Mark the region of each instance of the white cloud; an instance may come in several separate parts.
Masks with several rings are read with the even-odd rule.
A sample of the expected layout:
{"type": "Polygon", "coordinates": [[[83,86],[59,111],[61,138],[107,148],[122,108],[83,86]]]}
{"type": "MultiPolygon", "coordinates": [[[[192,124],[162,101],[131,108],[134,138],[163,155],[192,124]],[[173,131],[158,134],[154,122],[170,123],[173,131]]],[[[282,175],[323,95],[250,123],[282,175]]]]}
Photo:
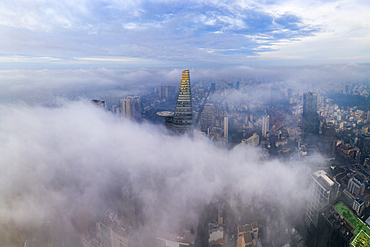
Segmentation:
{"type": "MultiPolygon", "coordinates": [[[[17,235],[19,231],[28,230],[28,234],[22,237],[32,237],[40,230],[45,234],[59,231],[63,225],[71,222],[73,215],[80,210],[87,211],[97,216],[112,205],[108,195],[117,182],[123,186],[130,180],[135,188],[137,198],[144,203],[144,214],[150,216],[152,212],[161,217],[146,217],[148,225],[169,218],[175,226],[185,214],[188,200],[208,202],[226,186],[230,187],[235,194],[278,194],[276,200],[288,208],[303,207],[304,195],[301,181],[304,175],[300,166],[271,161],[261,164],[258,160],[257,150],[251,149],[237,149],[231,152],[218,149],[206,140],[200,139],[191,140],[185,137],[173,137],[164,135],[163,128],[147,124],[136,124],[126,119],[119,119],[87,102],[66,103],[58,108],[31,107],[24,105],[1,105],[0,110],[1,115],[0,128],[0,167],[2,171],[0,175],[0,228],[12,221],[11,235],[17,235]],[[54,225],[61,216],[67,221],[56,228],[40,228],[47,220],[49,225],[54,225]]],[[[68,234],[67,239],[74,235],[72,233],[68,234]]]]}

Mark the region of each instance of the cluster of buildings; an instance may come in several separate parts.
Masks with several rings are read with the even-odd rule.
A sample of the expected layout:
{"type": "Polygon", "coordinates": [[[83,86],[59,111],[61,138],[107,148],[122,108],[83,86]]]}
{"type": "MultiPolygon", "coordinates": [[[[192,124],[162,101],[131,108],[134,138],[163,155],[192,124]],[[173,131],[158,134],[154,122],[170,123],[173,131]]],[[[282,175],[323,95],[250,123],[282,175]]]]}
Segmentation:
{"type": "MultiPolygon", "coordinates": [[[[370,110],[366,111],[355,108],[341,108],[329,98],[312,91],[298,95],[289,88],[284,92],[278,88],[269,88],[270,95],[257,102],[230,102],[224,99],[228,96],[224,89],[232,91],[246,90],[254,83],[250,81],[223,82],[224,86],[214,84],[199,83],[191,88],[189,69],[182,72],[179,90],[172,86],[161,86],[155,89],[151,95],[157,101],[151,101],[146,97],[132,96],[121,99],[119,107],[112,105],[112,112],[137,120],[141,118],[155,115],[160,117],[171,134],[193,134],[193,132],[204,135],[218,145],[230,148],[248,146],[261,147],[261,158],[306,159],[322,156],[335,161],[332,167],[317,170],[312,174],[310,192],[304,217],[304,221],[308,234],[306,246],[369,246],[364,243],[370,243],[370,219],[362,221],[370,216],[366,210],[370,205],[370,134],[369,130],[370,110]]],[[[239,247],[260,247],[258,222],[240,225],[235,230],[235,244],[239,247]]],[[[230,246],[230,237],[225,236],[226,229],[220,210],[218,220],[208,223],[208,246],[230,246]]],[[[195,237],[189,229],[175,233],[157,236],[157,246],[193,246],[195,237]]],[[[291,234],[292,238],[284,247],[303,246],[303,237],[294,230],[291,234]]],[[[368,95],[367,88],[353,86],[344,89],[343,93],[350,94],[368,95]]],[[[109,236],[112,242],[117,233],[113,231],[109,236]]],[[[93,102],[98,105],[106,107],[102,102],[93,102]]]]}

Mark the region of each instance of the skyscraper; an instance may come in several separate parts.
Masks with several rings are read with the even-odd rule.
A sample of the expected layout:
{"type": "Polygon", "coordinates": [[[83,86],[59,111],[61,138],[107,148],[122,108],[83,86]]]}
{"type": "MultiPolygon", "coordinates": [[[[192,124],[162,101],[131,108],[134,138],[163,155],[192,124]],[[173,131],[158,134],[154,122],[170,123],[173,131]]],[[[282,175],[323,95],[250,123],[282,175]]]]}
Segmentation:
{"type": "Polygon", "coordinates": [[[263,116],[262,121],[262,136],[265,137],[267,136],[267,132],[269,131],[269,116],[267,115],[268,116],[263,116]]]}
{"type": "Polygon", "coordinates": [[[317,112],[317,93],[311,91],[309,92],[304,94],[303,97],[303,113],[302,117],[303,123],[303,139],[308,140],[309,140],[310,137],[319,133],[319,123],[320,125],[319,118],[317,112]]]}
{"type": "Polygon", "coordinates": [[[322,130],[323,138],[323,148],[326,154],[330,156],[330,157],[334,156],[335,152],[335,127],[333,123],[331,122],[327,122],[329,123],[324,123],[322,130]]]}
{"type": "Polygon", "coordinates": [[[141,101],[140,96],[128,96],[125,98],[120,100],[121,104],[121,109],[122,115],[128,118],[136,119],[140,119],[141,117],[141,101]]]}
{"type": "Polygon", "coordinates": [[[225,116],[224,119],[224,138],[227,139],[228,139],[229,122],[229,118],[225,116]]]}
{"type": "Polygon", "coordinates": [[[207,132],[207,129],[213,126],[215,121],[215,113],[214,104],[212,104],[208,103],[204,105],[204,109],[201,114],[200,121],[200,123],[201,131],[206,132],[207,132]]]}
{"type": "Polygon", "coordinates": [[[325,171],[319,170],[312,175],[312,181],[310,190],[309,199],[305,216],[305,221],[308,227],[312,230],[311,232],[315,234],[318,223],[318,214],[321,209],[326,206],[337,198],[339,191],[340,185],[335,181],[330,178],[325,171]]]}
{"type": "Polygon", "coordinates": [[[105,101],[101,100],[97,100],[95,99],[90,102],[94,103],[96,105],[101,107],[105,109],[106,108],[106,104],[105,101]]]}
{"type": "Polygon", "coordinates": [[[179,91],[176,104],[175,112],[157,112],[157,115],[166,118],[166,125],[168,129],[177,134],[181,134],[185,133],[192,134],[193,129],[192,128],[193,123],[192,110],[192,104],[190,83],[190,79],[189,70],[183,70],[182,74],[179,91]]]}
{"type": "Polygon", "coordinates": [[[117,218],[117,214],[114,210],[109,209],[105,214],[101,221],[97,224],[98,229],[101,237],[101,246],[104,247],[127,247],[128,245],[128,239],[126,235],[125,229],[118,224],[117,218]]]}

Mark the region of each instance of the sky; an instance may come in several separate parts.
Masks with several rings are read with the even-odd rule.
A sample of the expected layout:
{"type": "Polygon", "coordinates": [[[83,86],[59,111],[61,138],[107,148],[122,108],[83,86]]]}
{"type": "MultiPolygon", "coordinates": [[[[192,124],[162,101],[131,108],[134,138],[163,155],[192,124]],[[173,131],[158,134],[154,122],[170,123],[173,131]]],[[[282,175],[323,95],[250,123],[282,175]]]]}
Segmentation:
{"type": "Polygon", "coordinates": [[[110,67],[115,68],[150,67],[236,66],[249,65],[294,65],[348,63],[370,63],[370,20],[368,16],[370,4],[367,0],[315,0],[301,1],[297,0],[227,1],[201,0],[197,1],[145,0],[85,0],[78,1],[68,0],[60,1],[44,0],[5,0],[0,2],[0,68],[5,69],[65,69],[110,67]]]}

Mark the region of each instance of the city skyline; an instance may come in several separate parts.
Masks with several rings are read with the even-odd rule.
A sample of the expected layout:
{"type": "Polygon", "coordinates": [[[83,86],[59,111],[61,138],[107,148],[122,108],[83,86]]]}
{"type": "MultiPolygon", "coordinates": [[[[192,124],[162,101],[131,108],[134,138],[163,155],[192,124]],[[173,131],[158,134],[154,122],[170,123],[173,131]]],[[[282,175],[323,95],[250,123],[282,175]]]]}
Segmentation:
{"type": "Polygon", "coordinates": [[[215,247],[268,246],[317,247],[336,237],[352,247],[370,242],[370,21],[370,3],[363,0],[189,0],[85,0],[81,1],[23,0],[15,1],[5,0],[0,3],[0,187],[0,246],[51,247],[73,246],[80,247],[120,247],[163,246],[215,247]],[[341,228],[327,226],[341,223],[341,228]]]}

